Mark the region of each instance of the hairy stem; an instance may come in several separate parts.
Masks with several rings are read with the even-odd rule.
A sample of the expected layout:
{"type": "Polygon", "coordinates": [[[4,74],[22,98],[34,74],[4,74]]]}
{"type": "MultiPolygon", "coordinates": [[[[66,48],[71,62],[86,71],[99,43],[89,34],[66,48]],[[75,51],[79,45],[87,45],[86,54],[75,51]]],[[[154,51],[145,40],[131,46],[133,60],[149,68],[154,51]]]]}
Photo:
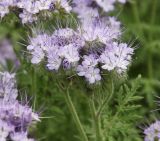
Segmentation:
{"type": "Polygon", "coordinates": [[[70,97],[69,91],[67,88],[67,92],[63,94],[66,102],[71,114],[72,114],[73,119],[80,134],[82,139],[82,141],[88,141],[88,139],[82,125],[79,118],[75,108],[70,97]]]}
{"type": "Polygon", "coordinates": [[[99,117],[100,116],[102,111],[104,110],[105,106],[109,103],[113,96],[114,90],[113,80],[112,82],[111,80],[111,91],[109,97],[106,97],[103,102],[99,109],[98,110],[96,116],[99,117]]]}
{"type": "Polygon", "coordinates": [[[95,130],[96,140],[97,141],[102,141],[101,130],[100,117],[98,116],[96,116],[96,111],[93,96],[90,100],[89,98],[90,109],[92,114],[93,120],[93,125],[95,130]]]}

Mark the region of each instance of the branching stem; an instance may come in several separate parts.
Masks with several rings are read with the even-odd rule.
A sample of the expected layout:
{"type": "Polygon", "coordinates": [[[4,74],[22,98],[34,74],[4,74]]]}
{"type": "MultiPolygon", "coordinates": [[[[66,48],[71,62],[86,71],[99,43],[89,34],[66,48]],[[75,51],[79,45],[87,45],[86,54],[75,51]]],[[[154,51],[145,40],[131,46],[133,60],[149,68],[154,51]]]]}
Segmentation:
{"type": "Polygon", "coordinates": [[[94,97],[93,99],[94,94],[89,100],[90,108],[92,114],[93,120],[93,125],[95,130],[96,140],[97,141],[102,141],[101,130],[100,117],[96,115],[96,111],[94,101],[94,97]]]}

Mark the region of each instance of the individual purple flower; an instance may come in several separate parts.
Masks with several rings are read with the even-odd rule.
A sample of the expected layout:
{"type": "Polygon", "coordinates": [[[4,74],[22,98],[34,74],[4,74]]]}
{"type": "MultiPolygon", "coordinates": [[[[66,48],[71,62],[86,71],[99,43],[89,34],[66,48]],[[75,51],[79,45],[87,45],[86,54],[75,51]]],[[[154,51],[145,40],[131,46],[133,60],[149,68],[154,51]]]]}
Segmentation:
{"type": "Polygon", "coordinates": [[[86,78],[90,84],[92,84],[96,82],[101,80],[100,69],[96,68],[92,68],[92,67],[88,69],[86,74],[85,75],[86,78]]]}
{"type": "Polygon", "coordinates": [[[78,65],[77,70],[77,74],[80,76],[84,76],[90,84],[92,84],[96,82],[101,80],[100,69],[99,70],[96,66],[98,63],[98,59],[94,56],[96,55],[91,54],[88,56],[85,55],[83,58],[82,65],[78,65]]]}
{"type": "Polygon", "coordinates": [[[108,12],[114,10],[114,4],[116,0],[96,0],[97,4],[101,7],[102,7],[105,12],[108,12]]]}
{"type": "Polygon", "coordinates": [[[68,59],[66,60],[70,63],[74,63],[73,64],[79,61],[80,57],[79,56],[78,48],[75,48],[77,47],[73,44],[69,44],[69,45],[64,46],[61,51],[62,51],[61,55],[66,59],[68,59]]]}
{"type": "Polygon", "coordinates": [[[34,15],[24,10],[23,11],[23,12],[19,14],[19,16],[21,19],[23,24],[27,23],[31,23],[37,20],[37,17],[34,15]]]}
{"type": "Polygon", "coordinates": [[[5,15],[9,13],[9,8],[7,4],[0,2],[0,16],[2,19],[5,15]]]}
{"type": "Polygon", "coordinates": [[[15,131],[14,130],[13,126],[12,126],[0,119],[0,141],[6,141],[8,136],[10,133],[11,132],[15,131]]]}
{"type": "Polygon", "coordinates": [[[132,55],[134,50],[132,48],[128,47],[128,45],[124,43],[122,43],[118,44],[117,42],[113,42],[113,43],[107,45],[104,52],[102,53],[100,57],[100,61],[102,64],[102,69],[104,69],[110,71],[116,69],[118,73],[121,73],[126,71],[128,66],[130,63],[131,59],[131,55],[132,55]]]}
{"type": "Polygon", "coordinates": [[[64,9],[65,9],[65,11],[69,13],[72,9],[72,8],[69,4],[67,0],[57,0],[60,6],[64,9]]]}
{"type": "Polygon", "coordinates": [[[82,65],[85,66],[90,67],[94,67],[98,64],[98,60],[95,55],[91,54],[90,55],[86,56],[88,55],[84,55],[83,59],[85,60],[82,61],[82,65]]]}
{"type": "Polygon", "coordinates": [[[11,134],[11,139],[14,141],[34,141],[34,139],[29,139],[27,136],[27,132],[15,132],[11,134]]]}
{"type": "Polygon", "coordinates": [[[78,14],[78,18],[81,20],[83,20],[83,22],[87,20],[87,21],[91,18],[100,16],[99,15],[98,10],[97,8],[93,8],[90,6],[93,1],[91,0],[73,0],[73,6],[74,4],[73,11],[78,14]]]}
{"type": "Polygon", "coordinates": [[[38,3],[39,7],[39,10],[46,10],[50,9],[51,3],[52,5],[53,0],[40,0],[38,1],[39,5],[38,3]]]}
{"type": "Polygon", "coordinates": [[[58,55],[59,51],[58,47],[54,46],[56,47],[49,48],[47,51],[47,68],[50,70],[56,70],[56,72],[59,68],[61,64],[62,60],[62,58],[58,55]]]}
{"type": "Polygon", "coordinates": [[[144,140],[147,141],[151,141],[160,140],[160,121],[156,121],[156,122],[152,124],[147,128],[144,130],[145,138],[144,140]]]}
{"type": "Polygon", "coordinates": [[[44,59],[45,55],[45,51],[49,48],[50,44],[51,41],[49,36],[46,34],[41,34],[39,35],[38,35],[34,38],[30,38],[30,45],[27,46],[27,50],[31,52],[32,57],[31,61],[33,64],[37,64],[39,63],[44,59]]]}

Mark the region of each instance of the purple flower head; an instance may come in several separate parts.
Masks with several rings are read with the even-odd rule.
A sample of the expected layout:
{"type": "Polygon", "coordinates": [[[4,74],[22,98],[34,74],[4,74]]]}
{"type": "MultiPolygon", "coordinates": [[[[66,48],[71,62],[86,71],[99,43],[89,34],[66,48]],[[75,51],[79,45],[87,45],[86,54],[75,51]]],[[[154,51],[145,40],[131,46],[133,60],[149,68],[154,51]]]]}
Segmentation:
{"type": "MultiPolygon", "coordinates": [[[[14,76],[16,75],[12,74],[7,73],[9,72],[3,72],[5,73],[0,72],[0,114],[0,140],[3,141],[3,140],[6,141],[6,139],[10,139],[13,137],[11,136],[14,132],[16,136],[22,132],[22,131],[26,133],[26,137],[27,137],[28,127],[31,125],[35,122],[40,121],[37,113],[33,112],[32,108],[30,108],[27,104],[23,104],[19,102],[16,98],[18,93],[16,87],[16,82],[14,76]]],[[[19,140],[16,138],[11,139],[17,141],[23,141],[21,140],[23,139],[19,140]]],[[[27,138],[23,140],[26,141],[27,139],[27,138]]]]}
{"type": "Polygon", "coordinates": [[[73,11],[78,14],[78,18],[84,21],[88,20],[94,17],[98,17],[99,16],[98,9],[96,8],[91,7],[90,5],[92,4],[93,0],[73,0],[73,6],[74,4],[73,11]]]}
{"type": "Polygon", "coordinates": [[[79,65],[77,68],[77,74],[80,76],[84,76],[90,84],[92,84],[96,82],[101,80],[100,69],[99,70],[96,66],[98,63],[98,59],[96,59],[95,55],[91,54],[88,56],[85,55],[83,58],[84,60],[82,61],[82,65],[79,65]]]}
{"type": "Polygon", "coordinates": [[[45,51],[50,47],[51,43],[51,38],[46,34],[41,34],[39,35],[38,35],[34,38],[30,38],[30,45],[27,46],[27,50],[29,50],[31,52],[32,56],[31,62],[34,64],[38,64],[39,63],[44,59],[45,55],[45,51]]]}
{"type": "Polygon", "coordinates": [[[106,12],[108,12],[114,10],[114,2],[115,4],[116,0],[96,0],[97,4],[106,12]]]}
{"type": "Polygon", "coordinates": [[[50,48],[47,50],[47,55],[46,55],[48,60],[47,61],[47,68],[50,70],[56,70],[56,72],[59,68],[61,64],[62,60],[62,58],[58,55],[59,51],[59,48],[56,46],[54,46],[50,48]]]}
{"type": "Polygon", "coordinates": [[[78,47],[77,49],[75,44],[70,44],[68,45],[67,45],[63,47],[60,49],[60,53],[59,53],[61,57],[66,59],[69,63],[73,63],[73,64],[79,61],[80,57],[79,56],[78,47]]]}
{"type": "Polygon", "coordinates": [[[13,7],[19,9],[17,10],[22,11],[24,12],[19,14],[21,15],[19,15],[22,20],[22,23],[26,23],[30,22],[30,23],[35,21],[37,20],[37,16],[42,12],[40,11],[48,11],[50,12],[54,10],[53,5],[58,5],[57,8],[63,8],[66,12],[70,12],[72,8],[69,5],[68,1],[66,0],[1,0],[0,3],[0,17],[2,18],[7,14],[10,12],[9,9],[9,7],[13,7]]]}
{"type": "Polygon", "coordinates": [[[118,73],[121,73],[126,71],[128,66],[130,63],[131,59],[131,55],[132,55],[134,50],[131,48],[126,45],[128,44],[122,43],[118,44],[117,42],[113,42],[113,43],[107,45],[105,50],[104,53],[102,53],[100,57],[100,61],[103,65],[102,64],[102,69],[104,69],[110,71],[116,69],[118,73]]]}
{"type": "Polygon", "coordinates": [[[147,128],[144,130],[145,138],[144,140],[147,141],[153,141],[157,140],[155,139],[160,140],[160,121],[156,121],[156,122],[152,124],[147,128]]]}
{"type": "Polygon", "coordinates": [[[27,23],[31,23],[37,20],[37,17],[34,15],[24,10],[23,12],[19,14],[19,16],[21,19],[23,24],[27,23]]]}

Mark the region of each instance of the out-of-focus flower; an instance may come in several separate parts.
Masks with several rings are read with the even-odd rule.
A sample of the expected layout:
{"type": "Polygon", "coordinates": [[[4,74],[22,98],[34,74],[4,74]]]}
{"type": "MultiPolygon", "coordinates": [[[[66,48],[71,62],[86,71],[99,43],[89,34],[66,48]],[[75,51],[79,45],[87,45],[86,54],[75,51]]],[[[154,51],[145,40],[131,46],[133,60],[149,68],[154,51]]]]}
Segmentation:
{"type": "Polygon", "coordinates": [[[147,128],[144,130],[145,138],[144,140],[147,141],[151,141],[160,140],[160,121],[156,121],[156,122],[152,124],[147,128]]]}
{"type": "Polygon", "coordinates": [[[3,72],[5,73],[0,73],[0,102],[2,98],[3,100],[4,101],[15,101],[18,95],[17,86],[16,88],[15,74],[10,74],[7,72],[3,72]]]}
{"type": "Polygon", "coordinates": [[[11,61],[17,68],[19,66],[19,62],[15,54],[12,46],[8,40],[6,39],[1,41],[0,42],[0,64],[4,65],[5,67],[7,65],[7,61],[11,61]]]}
{"type": "Polygon", "coordinates": [[[20,132],[17,133],[15,132],[11,134],[11,139],[14,141],[34,141],[34,139],[29,139],[27,136],[27,132],[22,132],[18,133],[20,132]]]}
{"type": "Polygon", "coordinates": [[[23,12],[19,14],[20,19],[21,17],[22,23],[32,23],[32,22],[37,20],[37,17],[30,13],[24,10],[23,12]]]}
{"type": "Polygon", "coordinates": [[[40,121],[37,113],[33,112],[33,109],[28,106],[27,104],[23,104],[17,100],[18,93],[16,87],[15,74],[11,74],[7,72],[0,72],[0,139],[6,141],[8,138],[9,140],[11,139],[14,141],[32,141],[32,140],[27,138],[28,132],[28,127],[34,123],[35,122],[40,121]]]}
{"type": "Polygon", "coordinates": [[[7,123],[0,119],[0,140],[2,141],[6,141],[6,139],[8,136],[10,132],[14,131],[14,130],[13,126],[11,126],[7,123]]]}
{"type": "Polygon", "coordinates": [[[69,5],[68,1],[66,0],[1,0],[0,3],[0,17],[2,18],[11,11],[8,9],[17,8],[17,10],[24,11],[18,15],[22,19],[22,23],[30,23],[36,21],[38,19],[37,17],[40,13],[44,11],[53,12],[57,6],[56,5],[58,4],[58,9],[63,9],[67,12],[70,12],[72,8],[69,5]],[[55,6],[53,6],[54,4],[55,6]]]}

